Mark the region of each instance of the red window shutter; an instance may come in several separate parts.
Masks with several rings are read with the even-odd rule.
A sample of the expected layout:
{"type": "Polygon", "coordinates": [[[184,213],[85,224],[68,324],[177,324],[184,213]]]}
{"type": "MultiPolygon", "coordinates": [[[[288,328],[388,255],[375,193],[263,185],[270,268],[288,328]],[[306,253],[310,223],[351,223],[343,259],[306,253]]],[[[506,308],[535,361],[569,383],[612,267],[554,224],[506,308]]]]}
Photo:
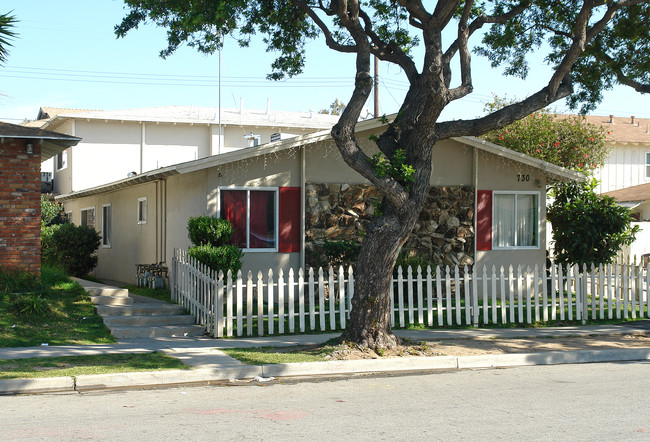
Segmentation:
{"type": "Polygon", "coordinates": [[[476,212],[477,220],[477,227],[476,238],[477,250],[492,250],[492,191],[488,190],[479,190],[477,193],[477,208],[476,212]]]}
{"type": "Polygon", "coordinates": [[[279,192],[279,252],[287,253],[294,252],[300,252],[301,210],[301,189],[298,187],[280,187],[279,192]]]}

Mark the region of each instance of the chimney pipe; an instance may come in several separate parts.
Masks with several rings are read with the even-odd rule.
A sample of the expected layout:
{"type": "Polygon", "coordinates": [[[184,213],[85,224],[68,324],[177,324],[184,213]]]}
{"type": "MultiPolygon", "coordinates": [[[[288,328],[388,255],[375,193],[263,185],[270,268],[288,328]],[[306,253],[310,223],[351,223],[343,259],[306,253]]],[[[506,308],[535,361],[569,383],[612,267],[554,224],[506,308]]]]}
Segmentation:
{"type": "Polygon", "coordinates": [[[613,123],[613,117],[615,116],[610,114],[609,116],[609,120],[608,123],[613,123]]]}
{"type": "Polygon", "coordinates": [[[631,124],[634,125],[635,123],[635,116],[631,116],[631,124]]]}

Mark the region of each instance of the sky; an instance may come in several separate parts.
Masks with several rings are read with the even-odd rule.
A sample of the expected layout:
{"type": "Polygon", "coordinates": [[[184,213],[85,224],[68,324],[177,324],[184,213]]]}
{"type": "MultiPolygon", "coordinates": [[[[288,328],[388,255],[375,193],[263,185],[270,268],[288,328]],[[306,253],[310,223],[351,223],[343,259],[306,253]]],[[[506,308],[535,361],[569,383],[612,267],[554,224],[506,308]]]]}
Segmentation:
{"type": "MultiPolygon", "coordinates": [[[[305,112],[327,108],[336,99],[346,102],[351,93],[354,75],[354,55],[339,54],[327,49],[322,39],[312,42],[307,49],[307,64],[302,75],[294,79],[278,82],[266,81],[275,54],[266,52],[261,40],[254,40],[249,48],[240,48],[234,39],[226,40],[221,56],[200,54],[190,47],[183,47],[167,59],[159,58],[159,52],[166,47],[165,31],[150,24],[130,32],[125,38],[116,39],[113,29],[127,13],[122,0],[1,0],[0,13],[11,12],[19,21],[15,29],[19,35],[13,42],[7,61],[0,69],[0,120],[16,123],[35,118],[41,106],[104,110],[174,105],[219,106],[219,68],[221,64],[221,107],[238,109],[243,99],[244,108],[265,109],[270,101],[270,109],[305,112]]],[[[486,59],[473,55],[474,93],[448,106],[442,116],[444,120],[475,117],[483,114],[484,105],[493,95],[522,98],[536,91],[550,76],[550,70],[540,61],[534,63],[527,81],[502,76],[500,69],[492,69],[486,59]]],[[[650,99],[623,86],[606,93],[605,99],[593,114],[650,118],[650,99]]],[[[382,62],[379,69],[379,91],[380,115],[397,112],[407,90],[407,81],[399,68],[382,62]]],[[[571,112],[561,103],[555,103],[551,110],[562,113],[571,112]]],[[[372,100],[366,105],[372,110],[372,100]]]]}

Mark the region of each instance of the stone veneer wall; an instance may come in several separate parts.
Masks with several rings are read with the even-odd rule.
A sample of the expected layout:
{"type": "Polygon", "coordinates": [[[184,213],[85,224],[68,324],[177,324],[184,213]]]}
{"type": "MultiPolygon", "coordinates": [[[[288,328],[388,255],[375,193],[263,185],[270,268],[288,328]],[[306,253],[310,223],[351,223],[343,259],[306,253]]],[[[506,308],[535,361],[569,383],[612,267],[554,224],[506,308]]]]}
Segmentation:
{"type": "Polygon", "coordinates": [[[30,155],[26,154],[26,140],[20,139],[5,138],[0,145],[0,266],[5,270],[27,271],[40,277],[40,260],[41,254],[40,231],[40,191],[41,187],[40,178],[40,144],[34,143],[34,153],[30,155]]]}
{"type": "MultiPolygon", "coordinates": [[[[452,265],[470,265],[474,263],[474,189],[470,186],[444,186],[430,188],[425,207],[409,239],[401,250],[408,255],[421,257],[435,264],[452,265]]],[[[379,199],[380,193],[370,185],[330,184],[306,183],[306,217],[305,234],[307,267],[317,267],[325,264],[325,260],[322,254],[322,246],[325,240],[351,240],[361,243],[375,209],[374,205],[379,199]]]]}

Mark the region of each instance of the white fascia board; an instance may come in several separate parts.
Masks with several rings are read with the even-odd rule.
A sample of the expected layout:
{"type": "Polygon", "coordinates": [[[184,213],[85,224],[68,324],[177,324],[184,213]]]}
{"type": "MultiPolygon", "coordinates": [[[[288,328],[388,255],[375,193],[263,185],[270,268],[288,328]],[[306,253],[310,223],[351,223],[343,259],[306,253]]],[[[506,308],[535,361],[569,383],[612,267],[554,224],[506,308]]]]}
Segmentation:
{"type": "Polygon", "coordinates": [[[155,170],[138,175],[95,187],[57,196],[55,198],[56,201],[64,201],[89,196],[123,188],[139,184],[158,180],[169,176],[178,174],[175,166],[170,166],[168,167],[155,170]]]}
{"type": "Polygon", "coordinates": [[[547,175],[564,180],[584,181],[586,178],[584,174],[535,158],[519,152],[514,151],[479,138],[466,136],[467,137],[454,137],[453,139],[464,144],[475,147],[487,152],[500,156],[543,170],[547,175]]]}

